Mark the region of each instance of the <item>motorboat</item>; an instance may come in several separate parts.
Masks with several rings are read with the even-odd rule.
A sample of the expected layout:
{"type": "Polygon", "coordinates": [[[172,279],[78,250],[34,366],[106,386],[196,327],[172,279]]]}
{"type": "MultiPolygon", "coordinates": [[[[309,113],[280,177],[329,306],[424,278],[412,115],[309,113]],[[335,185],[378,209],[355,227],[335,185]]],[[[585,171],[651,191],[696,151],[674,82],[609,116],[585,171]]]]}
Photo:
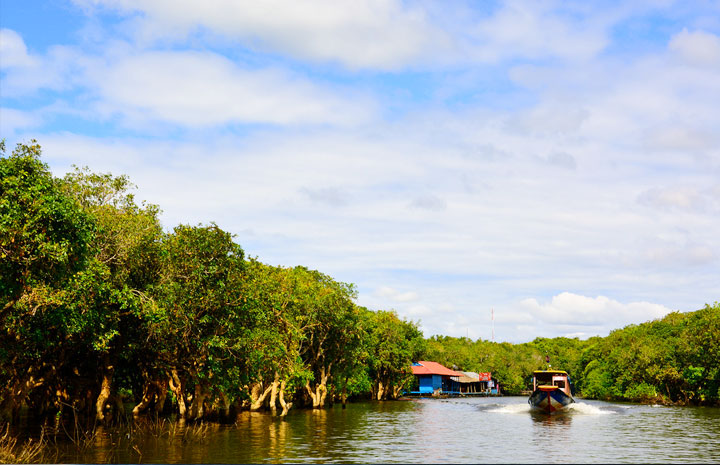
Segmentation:
{"type": "Polygon", "coordinates": [[[573,397],[573,388],[571,380],[567,372],[558,370],[540,370],[533,372],[533,391],[528,400],[533,410],[540,411],[551,414],[563,409],[575,401],[573,397]]]}

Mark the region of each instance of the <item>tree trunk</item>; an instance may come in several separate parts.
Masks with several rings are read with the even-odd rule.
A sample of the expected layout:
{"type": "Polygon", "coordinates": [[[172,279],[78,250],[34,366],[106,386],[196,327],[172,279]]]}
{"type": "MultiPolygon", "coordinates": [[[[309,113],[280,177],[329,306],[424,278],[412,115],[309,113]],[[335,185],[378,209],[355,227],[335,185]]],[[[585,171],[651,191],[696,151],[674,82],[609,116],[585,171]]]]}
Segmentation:
{"type": "Polygon", "coordinates": [[[228,419],[230,414],[231,404],[225,392],[221,391],[220,392],[220,398],[222,405],[222,410],[221,415],[223,420],[227,420],[228,419]]]}
{"type": "Polygon", "coordinates": [[[249,394],[250,396],[250,404],[251,406],[256,403],[262,394],[262,383],[260,382],[256,382],[251,385],[249,394]]]}
{"type": "Polygon", "coordinates": [[[143,394],[140,403],[135,406],[132,411],[133,415],[138,415],[146,410],[149,406],[155,396],[155,387],[152,382],[146,381],[143,388],[143,394]]]}
{"type": "Polygon", "coordinates": [[[180,418],[185,419],[187,415],[187,409],[184,396],[184,384],[180,378],[176,369],[173,368],[170,373],[169,386],[171,390],[174,394],[178,403],[179,410],[179,414],[180,418]]]}
{"type": "Polygon", "coordinates": [[[273,381],[271,385],[270,401],[269,402],[270,410],[274,416],[277,412],[277,397],[279,384],[279,375],[276,373],[273,381]]]}
{"type": "Polygon", "coordinates": [[[306,390],[312,401],[313,408],[316,408],[318,404],[318,399],[316,394],[311,387],[310,384],[309,379],[304,386],[306,390]]]}
{"type": "Polygon", "coordinates": [[[341,398],[342,408],[344,409],[346,408],[347,398],[347,389],[348,377],[346,377],[340,397],[341,398]]]}
{"type": "Polygon", "coordinates": [[[208,395],[206,389],[202,383],[198,383],[196,384],[190,411],[190,420],[198,420],[202,418],[204,414],[204,402],[208,395]]]}
{"type": "Polygon", "coordinates": [[[309,380],[306,383],[305,387],[313,402],[313,408],[321,408],[325,405],[325,401],[327,396],[327,382],[330,376],[330,366],[326,371],[326,367],[322,367],[320,373],[320,382],[316,386],[314,392],[311,387],[309,380]]]}
{"type": "Polygon", "coordinates": [[[21,397],[23,391],[21,387],[24,383],[20,380],[18,380],[3,391],[2,402],[0,402],[0,420],[4,419],[9,421],[11,423],[16,423],[16,415],[19,420],[19,407],[22,403],[22,399],[21,397]]]}
{"type": "Polygon", "coordinates": [[[250,410],[255,411],[259,410],[262,406],[265,399],[269,393],[272,389],[273,385],[268,386],[263,392],[261,383],[255,383],[251,390],[251,401],[250,410]]]}
{"type": "Polygon", "coordinates": [[[20,412],[23,402],[28,402],[28,397],[32,390],[43,385],[46,380],[42,377],[36,380],[33,366],[27,370],[27,373],[15,381],[4,393],[0,398],[4,398],[0,406],[0,419],[7,418],[12,424],[17,424],[20,419],[20,412]]]}
{"type": "Polygon", "coordinates": [[[115,405],[115,411],[119,414],[123,412],[124,412],[124,406],[123,402],[122,397],[116,394],[112,394],[111,397],[111,401],[113,401],[115,405]]]}
{"type": "Polygon", "coordinates": [[[157,413],[161,413],[163,409],[168,392],[168,384],[169,384],[167,379],[163,379],[155,382],[157,387],[156,402],[154,406],[154,411],[157,413]]]}
{"type": "Polygon", "coordinates": [[[328,390],[326,384],[322,384],[317,387],[319,398],[319,403],[318,407],[321,408],[325,406],[328,390]]]}
{"type": "Polygon", "coordinates": [[[398,399],[400,396],[405,386],[409,380],[410,379],[406,379],[398,385],[396,385],[392,386],[392,399],[398,399]]]}
{"type": "Polygon", "coordinates": [[[385,387],[382,381],[383,380],[378,380],[378,385],[376,395],[376,400],[381,401],[379,400],[383,400],[383,396],[385,395],[385,387]]]}
{"type": "Polygon", "coordinates": [[[286,416],[288,412],[292,406],[292,402],[285,402],[285,395],[286,381],[282,381],[280,386],[279,397],[279,402],[282,408],[282,411],[280,415],[282,417],[286,416]]]}
{"type": "Polygon", "coordinates": [[[167,393],[168,385],[168,380],[154,380],[152,381],[146,381],[143,391],[143,395],[140,403],[135,406],[132,411],[133,415],[138,415],[147,410],[149,406],[153,405],[153,410],[159,414],[162,410],[167,393]]]}
{"type": "Polygon", "coordinates": [[[103,375],[100,392],[95,403],[96,411],[96,421],[104,421],[106,417],[105,412],[105,407],[106,403],[110,397],[112,388],[112,382],[114,367],[110,364],[109,357],[105,355],[104,360],[103,375]]]}

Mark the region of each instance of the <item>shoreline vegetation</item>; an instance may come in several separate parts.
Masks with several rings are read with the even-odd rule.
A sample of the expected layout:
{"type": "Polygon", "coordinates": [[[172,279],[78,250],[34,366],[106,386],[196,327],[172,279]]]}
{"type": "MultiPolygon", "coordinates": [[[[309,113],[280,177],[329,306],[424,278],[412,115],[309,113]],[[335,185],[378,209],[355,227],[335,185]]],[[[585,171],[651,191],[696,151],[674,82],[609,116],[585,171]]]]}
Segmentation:
{"type": "MultiPolygon", "coordinates": [[[[246,255],[230,234],[216,225],[178,225],[168,232],[160,225],[158,205],[136,202],[129,178],[77,168],[62,178],[52,176],[36,141],[19,145],[7,156],[3,140],[0,150],[0,421],[17,424],[23,407],[37,423],[78,416],[106,426],[123,418],[123,403],[132,401],[134,416],[174,415],[189,422],[230,421],[243,411],[264,411],[282,417],[292,408],[320,408],[354,399],[393,400],[414,386],[409,364],[424,358],[461,370],[492,372],[508,395],[527,391],[533,370],[546,368],[545,356],[550,355],[553,367],[567,370],[584,398],[677,404],[718,405],[720,394],[720,303],[689,313],[674,312],[661,319],[612,331],[611,335],[587,339],[539,338],[522,345],[440,336],[425,339],[416,322],[406,320],[390,310],[372,310],[356,305],[356,287],[309,268],[272,266],[246,255]]],[[[1,448],[13,442],[6,427],[1,448]]]]}
{"type": "Polygon", "coordinates": [[[357,396],[381,400],[397,398],[412,379],[409,366],[425,352],[425,341],[417,323],[400,318],[394,311],[366,309],[355,304],[356,287],[303,267],[273,267],[246,255],[230,234],[215,225],[180,225],[166,233],[160,225],[158,206],[135,202],[128,178],[77,168],[62,179],[53,177],[40,158],[41,147],[35,142],[18,145],[11,155],[0,158],[0,323],[0,417],[15,423],[23,406],[39,420],[68,412],[107,423],[120,415],[123,402],[134,402],[133,415],[173,413],[186,420],[229,420],[242,410],[265,410],[283,417],[293,407],[319,408],[357,396]]]}
{"type": "Polygon", "coordinates": [[[427,341],[427,358],[449,366],[457,366],[470,371],[491,371],[500,382],[505,394],[518,395],[532,388],[532,371],[547,368],[545,357],[550,356],[552,368],[568,371],[580,398],[671,405],[697,405],[720,406],[720,303],[715,303],[697,311],[684,313],[673,312],[660,319],[613,330],[607,337],[594,337],[584,340],[573,338],[539,338],[524,344],[496,343],[483,340],[472,341],[466,338],[434,336],[427,341]]]}

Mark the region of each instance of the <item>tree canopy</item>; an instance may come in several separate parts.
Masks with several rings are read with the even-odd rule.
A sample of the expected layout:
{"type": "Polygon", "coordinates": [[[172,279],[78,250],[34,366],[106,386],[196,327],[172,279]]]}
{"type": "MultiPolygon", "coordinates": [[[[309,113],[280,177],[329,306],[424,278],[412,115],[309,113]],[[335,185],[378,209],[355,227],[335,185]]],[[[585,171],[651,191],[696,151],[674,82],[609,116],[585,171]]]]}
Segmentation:
{"type": "Polygon", "coordinates": [[[357,306],[355,287],[304,267],[275,267],[246,256],[231,234],[216,225],[179,225],[167,232],[160,226],[158,206],[136,203],[129,178],[77,168],[62,179],[54,177],[40,158],[41,148],[34,142],[18,145],[11,155],[0,157],[0,295],[2,330],[0,341],[0,415],[13,418],[25,404],[38,416],[70,408],[104,421],[120,411],[122,402],[135,401],[135,412],[174,410],[186,418],[228,417],[232,410],[267,408],[285,415],[294,403],[318,408],[353,395],[373,396],[380,400],[399,396],[422,338],[416,323],[403,320],[391,312],[374,312],[357,306]],[[382,351],[377,341],[397,346],[382,351]]]}

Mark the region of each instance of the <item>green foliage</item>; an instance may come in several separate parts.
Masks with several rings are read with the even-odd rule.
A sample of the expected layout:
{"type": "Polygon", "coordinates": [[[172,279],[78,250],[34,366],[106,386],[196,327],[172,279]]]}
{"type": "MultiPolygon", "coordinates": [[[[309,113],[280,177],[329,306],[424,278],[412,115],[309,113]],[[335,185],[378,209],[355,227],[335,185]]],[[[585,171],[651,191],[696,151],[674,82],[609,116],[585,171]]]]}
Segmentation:
{"type": "Polygon", "coordinates": [[[644,382],[638,384],[634,384],[626,390],[623,396],[627,400],[644,402],[657,400],[658,396],[658,393],[655,387],[644,382]]]}
{"type": "Polygon", "coordinates": [[[366,309],[365,313],[368,324],[368,330],[364,344],[364,365],[368,368],[369,378],[375,380],[374,393],[381,398],[395,397],[399,394],[399,390],[409,384],[413,379],[410,367],[413,362],[423,358],[426,349],[424,339],[416,323],[402,319],[393,311],[386,311],[368,312],[366,309]],[[382,392],[379,390],[382,382],[382,392]]]}
{"type": "Polygon", "coordinates": [[[231,235],[213,224],[209,226],[179,226],[162,241],[161,278],[154,291],[158,306],[164,311],[158,324],[153,326],[157,362],[150,369],[156,370],[167,367],[178,369],[190,377],[190,382],[208,384],[211,378],[217,379],[215,386],[224,391],[238,386],[241,381],[238,369],[243,357],[233,357],[242,343],[244,315],[241,311],[242,297],[240,293],[244,265],[242,248],[233,242],[231,235]],[[225,379],[228,373],[238,374],[234,379],[225,379]]]}
{"type": "Polygon", "coordinates": [[[583,375],[583,387],[582,391],[583,395],[590,398],[605,399],[612,397],[613,387],[613,380],[610,376],[609,372],[602,366],[598,360],[592,360],[585,368],[583,375]]]}
{"type": "Polygon", "coordinates": [[[282,382],[284,394],[302,401],[304,387],[351,395],[370,394],[381,375],[386,385],[397,385],[409,379],[409,364],[422,353],[423,338],[416,324],[401,319],[391,312],[372,312],[355,305],[356,288],[304,267],[273,267],[245,257],[242,248],[219,226],[177,226],[170,234],[162,231],[156,205],[136,203],[129,178],[79,168],[57,180],[40,160],[40,147],[34,143],[18,146],[11,156],[0,158],[0,280],[3,332],[0,336],[0,381],[8,386],[0,390],[0,415],[24,403],[40,411],[70,405],[91,415],[102,383],[109,399],[119,393],[134,396],[137,402],[151,386],[162,386],[170,377],[185,390],[171,393],[175,403],[192,393],[209,397],[214,405],[250,398],[250,386],[267,386],[271,381],[282,382]]]}
{"type": "Polygon", "coordinates": [[[3,142],[0,163],[0,307],[3,315],[16,300],[34,286],[43,285],[56,286],[71,276],[74,271],[81,269],[88,254],[89,243],[95,228],[92,220],[73,199],[63,194],[59,180],[53,178],[46,164],[40,161],[40,146],[33,140],[30,145],[19,144],[10,156],[6,157],[3,142]]]}
{"type": "Polygon", "coordinates": [[[720,402],[720,362],[720,304],[716,304],[695,312],[670,314],[661,319],[612,331],[606,338],[595,337],[584,341],[566,338],[538,338],[526,344],[497,344],[481,340],[435,336],[428,341],[428,358],[450,367],[468,371],[490,371],[500,382],[506,393],[518,394],[531,388],[532,370],[548,368],[544,357],[550,356],[552,368],[565,370],[570,374],[580,395],[590,398],[650,402],[714,404],[720,402]]]}
{"type": "Polygon", "coordinates": [[[0,160],[0,328],[0,408],[0,416],[18,415],[17,398],[25,396],[38,379],[46,380],[57,376],[60,367],[57,361],[67,359],[66,351],[76,340],[68,333],[74,330],[73,325],[67,327],[69,295],[76,274],[85,268],[93,258],[92,239],[96,231],[94,219],[72,198],[63,193],[61,182],[52,177],[47,166],[40,161],[40,147],[33,140],[30,145],[19,144],[9,157],[5,156],[3,142],[0,160]]]}
{"type": "Polygon", "coordinates": [[[717,391],[720,381],[718,374],[718,348],[720,344],[720,307],[717,303],[695,312],[685,313],[674,312],[661,319],[613,331],[607,338],[597,338],[584,354],[582,359],[584,366],[582,395],[595,398],[635,400],[644,401],[713,403],[718,401],[717,391]]]}

